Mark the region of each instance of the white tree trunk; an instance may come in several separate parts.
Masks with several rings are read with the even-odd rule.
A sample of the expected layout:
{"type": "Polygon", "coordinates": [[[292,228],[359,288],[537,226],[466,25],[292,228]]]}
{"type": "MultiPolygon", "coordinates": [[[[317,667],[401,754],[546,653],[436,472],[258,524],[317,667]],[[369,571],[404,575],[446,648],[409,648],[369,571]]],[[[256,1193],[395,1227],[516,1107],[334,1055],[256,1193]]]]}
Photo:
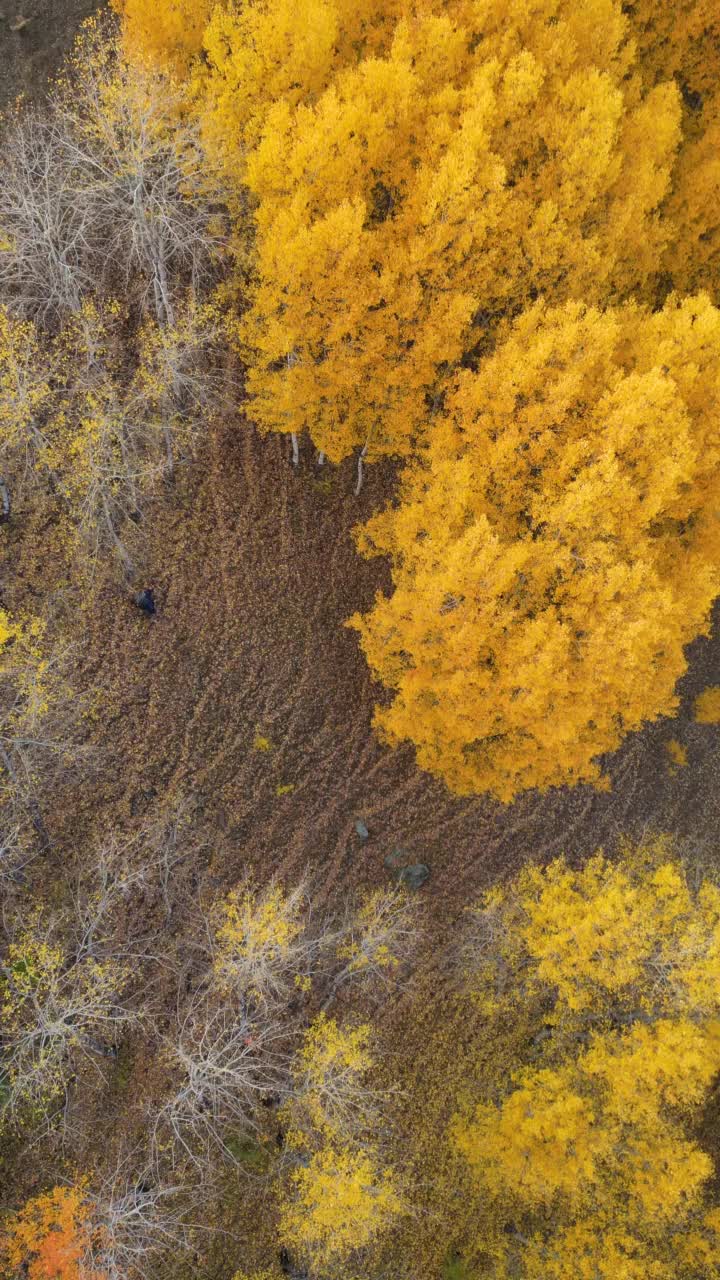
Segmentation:
{"type": "Polygon", "coordinates": [[[364,469],[363,463],[367,452],[368,444],[366,443],[361,450],[358,457],[357,470],[357,480],[355,488],[355,496],[359,495],[361,491],[363,483],[364,469]]]}
{"type": "Polygon", "coordinates": [[[293,432],[291,433],[292,453],[292,464],[296,469],[299,465],[299,447],[297,434],[293,432]]]}

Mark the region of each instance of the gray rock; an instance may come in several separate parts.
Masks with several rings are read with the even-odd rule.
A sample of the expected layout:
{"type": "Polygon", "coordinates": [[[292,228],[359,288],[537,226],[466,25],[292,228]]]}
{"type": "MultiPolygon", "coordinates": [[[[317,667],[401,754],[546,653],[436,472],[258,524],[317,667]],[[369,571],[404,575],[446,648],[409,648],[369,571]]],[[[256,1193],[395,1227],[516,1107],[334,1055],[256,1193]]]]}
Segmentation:
{"type": "Polygon", "coordinates": [[[364,840],[369,837],[369,831],[362,819],[357,819],[355,822],[355,829],[359,837],[364,840]]]}

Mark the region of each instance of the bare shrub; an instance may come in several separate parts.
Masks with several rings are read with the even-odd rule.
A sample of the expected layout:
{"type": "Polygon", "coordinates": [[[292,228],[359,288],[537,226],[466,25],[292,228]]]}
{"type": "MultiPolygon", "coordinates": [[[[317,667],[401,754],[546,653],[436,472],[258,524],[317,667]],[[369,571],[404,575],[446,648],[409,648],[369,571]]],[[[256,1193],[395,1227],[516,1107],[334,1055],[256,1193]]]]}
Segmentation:
{"type": "Polygon", "coordinates": [[[24,314],[55,324],[66,312],[79,310],[83,297],[120,291],[163,322],[173,324],[176,295],[188,287],[196,291],[208,280],[224,243],[224,224],[200,147],[197,127],[190,120],[178,91],[163,77],[129,68],[119,53],[109,28],[87,36],[71,62],[68,82],[57,90],[44,117],[30,111],[17,114],[4,133],[0,174],[0,293],[24,314]]]}
{"type": "Polygon", "coordinates": [[[180,1203],[188,1200],[181,1187],[159,1183],[149,1173],[138,1178],[119,1167],[93,1197],[93,1231],[91,1247],[85,1262],[89,1272],[102,1276],[106,1280],[154,1280],[158,1273],[158,1254],[169,1250],[175,1257],[187,1246],[187,1232],[180,1203]]]}
{"type": "Polygon", "coordinates": [[[158,1113],[154,1126],[153,1143],[156,1161],[168,1153],[173,1163],[183,1155],[202,1169],[211,1168],[218,1152],[233,1160],[228,1136],[258,1132],[258,1108],[263,1097],[287,1090],[288,1082],[287,1028],[280,1012],[258,1011],[218,1004],[202,995],[193,1001],[179,1024],[177,1036],[165,1044],[165,1057],[177,1080],[177,1087],[158,1113]]]}
{"type": "Polygon", "coordinates": [[[365,896],[359,905],[349,909],[343,921],[323,939],[323,947],[332,949],[334,965],[341,964],[334,974],[323,1008],[328,1009],[341,988],[347,984],[361,982],[366,985],[384,987],[399,980],[413,957],[419,942],[416,905],[410,895],[402,889],[390,888],[375,891],[365,896]]]}
{"type": "Polygon", "coordinates": [[[2,998],[3,1018],[0,1030],[5,1092],[3,1111],[14,1120],[27,1113],[47,1112],[62,1096],[77,1067],[78,1057],[112,1056],[119,1032],[136,1017],[121,999],[130,975],[123,956],[98,945],[64,946],[57,920],[47,921],[38,916],[29,923],[15,928],[0,964],[0,994],[2,998]]]}
{"type": "Polygon", "coordinates": [[[24,110],[13,117],[3,132],[0,165],[0,296],[24,315],[48,322],[69,311],[78,311],[83,297],[96,289],[98,260],[97,235],[91,203],[77,197],[84,184],[80,162],[54,113],[44,117],[33,110],[24,110]]]}

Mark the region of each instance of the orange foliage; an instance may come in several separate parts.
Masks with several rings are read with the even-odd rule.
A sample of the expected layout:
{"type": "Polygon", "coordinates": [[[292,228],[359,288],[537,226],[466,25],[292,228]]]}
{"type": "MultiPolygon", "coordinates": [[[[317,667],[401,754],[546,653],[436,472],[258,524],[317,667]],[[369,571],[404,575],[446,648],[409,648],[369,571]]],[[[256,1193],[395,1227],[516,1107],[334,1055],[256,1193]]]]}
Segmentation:
{"type": "Polygon", "coordinates": [[[11,1218],[0,1241],[0,1256],[16,1274],[26,1276],[28,1280],[104,1280],[103,1274],[87,1263],[92,1241],[92,1231],[89,1221],[90,1208],[81,1184],[68,1187],[57,1187],[28,1201],[24,1207],[11,1218]]]}

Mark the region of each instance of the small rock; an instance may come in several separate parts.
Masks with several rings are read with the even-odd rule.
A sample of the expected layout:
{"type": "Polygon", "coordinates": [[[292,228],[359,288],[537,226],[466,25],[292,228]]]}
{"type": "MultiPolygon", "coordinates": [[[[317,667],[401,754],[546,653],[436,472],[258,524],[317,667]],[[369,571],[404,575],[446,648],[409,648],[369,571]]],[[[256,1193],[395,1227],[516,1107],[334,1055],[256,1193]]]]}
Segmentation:
{"type": "Polygon", "coordinates": [[[360,818],[355,821],[355,829],[359,837],[364,840],[369,837],[369,831],[366,825],[360,818]]]}
{"type": "Polygon", "coordinates": [[[426,882],[430,874],[430,870],[428,866],[424,864],[412,864],[402,868],[398,874],[398,879],[399,883],[412,890],[417,890],[426,882]]]}
{"type": "Polygon", "coordinates": [[[156,614],[156,606],[152,589],[145,589],[135,595],[135,605],[149,616],[156,614]]]}

